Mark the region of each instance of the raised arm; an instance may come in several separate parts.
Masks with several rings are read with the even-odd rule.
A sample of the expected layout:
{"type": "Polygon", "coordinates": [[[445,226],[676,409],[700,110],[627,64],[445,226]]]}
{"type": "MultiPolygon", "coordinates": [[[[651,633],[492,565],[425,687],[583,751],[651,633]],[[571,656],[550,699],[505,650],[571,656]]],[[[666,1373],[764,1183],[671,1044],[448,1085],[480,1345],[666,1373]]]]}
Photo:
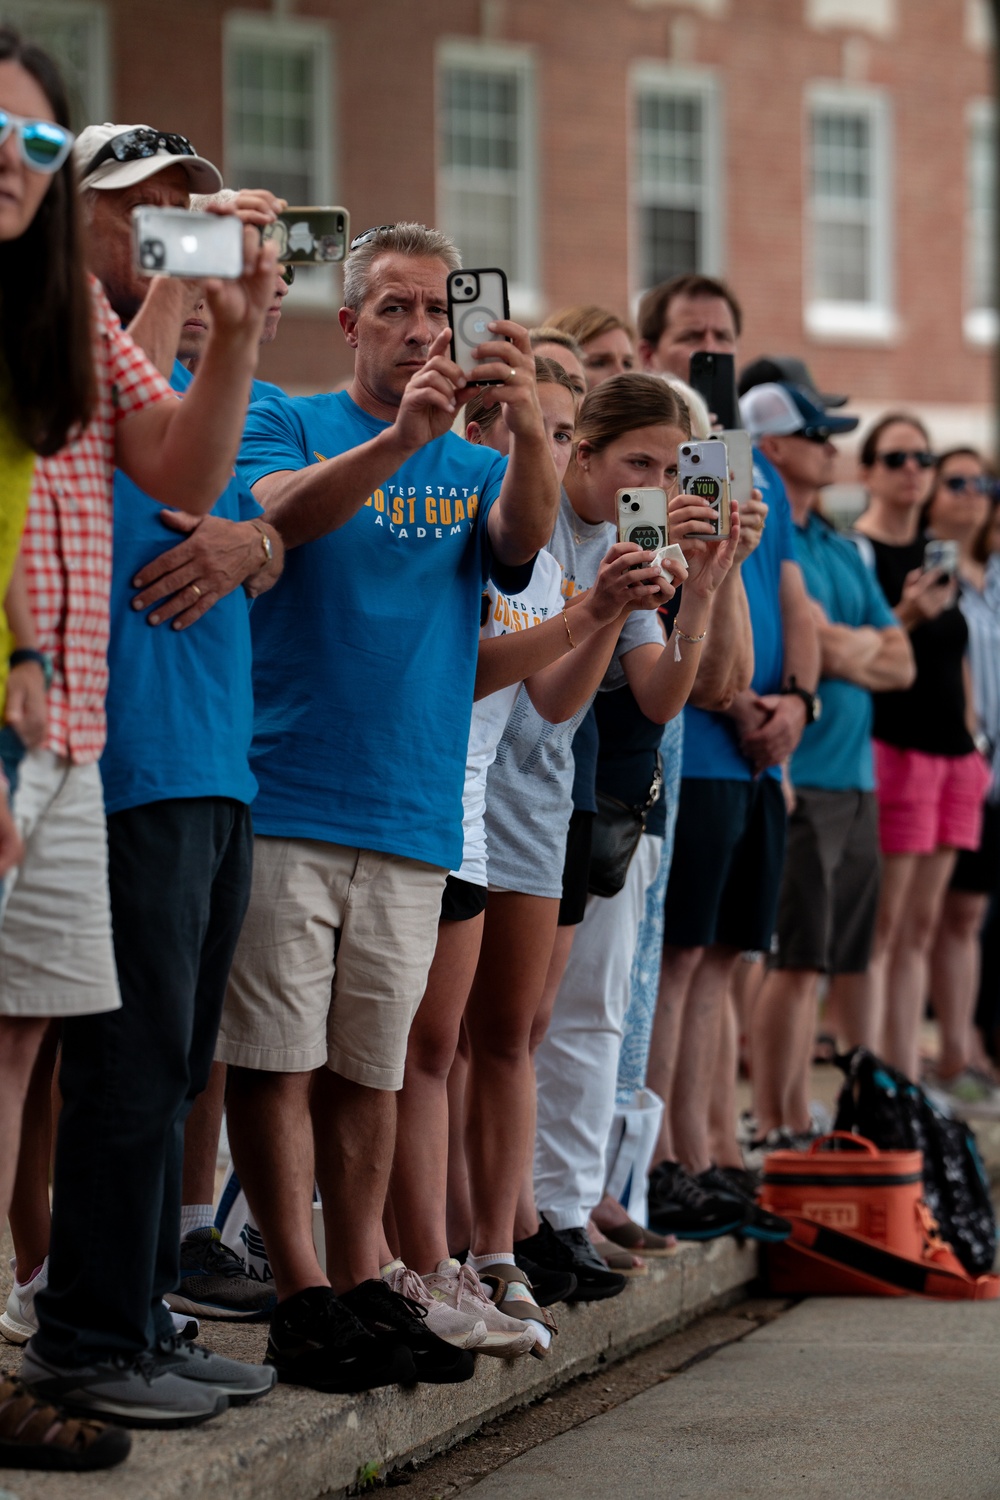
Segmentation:
{"type": "Polygon", "coordinates": [[[478,348],[481,357],[495,360],[500,370],[506,369],[510,377],[495,389],[495,400],[504,407],[504,417],[511,435],[509,459],[501,490],[487,521],[493,553],[503,562],[514,567],[526,563],[550,540],[556,519],[560,500],[559,482],[547,443],[534,373],[534,357],[526,330],[517,323],[501,320],[490,326],[497,339],[478,348]]]}

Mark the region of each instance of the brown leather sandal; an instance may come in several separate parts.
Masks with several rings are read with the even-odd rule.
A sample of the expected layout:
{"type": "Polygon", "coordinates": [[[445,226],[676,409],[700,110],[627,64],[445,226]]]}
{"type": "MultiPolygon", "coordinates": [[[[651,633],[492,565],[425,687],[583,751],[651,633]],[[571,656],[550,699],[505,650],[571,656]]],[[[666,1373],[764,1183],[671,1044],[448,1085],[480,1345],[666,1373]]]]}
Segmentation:
{"type": "MultiPolygon", "coordinates": [[[[489,1290],[491,1301],[506,1315],[527,1323],[534,1322],[543,1325],[554,1335],[559,1332],[554,1318],[548,1308],[541,1308],[530,1296],[526,1297],[522,1293],[531,1291],[530,1281],[519,1268],[506,1262],[496,1262],[477,1272],[479,1279],[489,1290]]],[[[545,1347],[536,1340],[528,1353],[542,1360],[548,1356],[551,1346],[545,1347]]]]}
{"type": "Polygon", "coordinates": [[[671,1237],[665,1237],[650,1230],[629,1219],[626,1223],[608,1228],[597,1226],[604,1237],[621,1247],[641,1256],[666,1256],[674,1254],[676,1250],[676,1244],[671,1237]]]}
{"type": "Polygon", "coordinates": [[[9,1373],[0,1371],[0,1467],[41,1470],[82,1471],[109,1468],[123,1461],[131,1451],[131,1437],[125,1430],[95,1421],[74,1418],[34,1396],[21,1380],[9,1373]]]}
{"type": "Polygon", "coordinates": [[[588,1229],[588,1237],[597,1253],[610,1269],[619,1274],[633,1277],[647,1275],[649,1268],[636,1252],[622,1247],[610,1240],[604,1232],[591,1225],[588,1229]]]}

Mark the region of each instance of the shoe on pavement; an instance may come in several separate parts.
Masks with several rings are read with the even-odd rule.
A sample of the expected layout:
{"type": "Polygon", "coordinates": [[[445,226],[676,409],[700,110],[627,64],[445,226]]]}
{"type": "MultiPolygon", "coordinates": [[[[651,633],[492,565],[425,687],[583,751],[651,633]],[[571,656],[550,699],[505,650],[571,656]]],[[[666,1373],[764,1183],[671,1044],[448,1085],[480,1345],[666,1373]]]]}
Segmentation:
{"type": "Polygon", "coordinates": [[[271,1317],[265,1363],[276,1368],[279,1381],[327,1392],[349,1394],[394,1384],[412,1385],[417,1377],[411,1352],[398,1337],[374,1336],[327,1286],[308,1288],[278,1303],[271,1317]]]}
{"type": "Polygon", "coordinates": [[[514,1248],[516,1255],[525,1255],[545,1269],[574,1275],[577,1287],[563,1298],[569,1302],[601,1300],[621,1293],[626,1283],[624,1277],[610,1271],[591,1246],[584,1229],[556,1231],[541,1214],[538,1231],[534,1235],[516,1242],[514,1248]]]}
{"type": "Polygon", "coordinates": [[[131,1359],[115,1358],[76,1368],[58,1366],[38,1355],[29,1344],[23,1359],[20,1376],[35,1395],[54,1401],[71,1415],[111,1420],[125,1426],[137,1428],[174,1429],[198,1425],[225,1411],[229,1403],[224,1391],[191,1381],[159,1366],[154,1356],[146,1352],[131,1359]]]}
{"type": "Polygon", "coordinates": [[[468,1304],[463,1310],[457,1303],[434,1295],[424,1279],[399,1260],[382,1270],[382,1279],[391,1290],[424,1308],[427,1328],[439,1338],[459,1349],[479,1348],[488,1336],[485,1322],[468,1304]]]}
{"type": "Polygon", "coordinates": [[[172,1310],[178,1313],[223,1320],[260,1321],[269,1318],[275,1307],[276,1298],[272,1287],[249,1278],[242,1259],[224,1243],[218,1230],[213,1227],[202,1227],[189,1232],[181,1241],[180,1254],[181,1279],[178,1288],[165,1299],[172,1310]]]}
{"type": "Polygon", "coordinates": [[[648,1203],[650,1227],[663,1234],[674,1234],[678,1239],[707,1240],[738,1231],[742,1226],[744,1215],[741,1206],[729,1197],[724,1199],[706,1192],[692,1176],[677,1162],[664,1161],[655,1167],[649,1178],[648,1203]]]}
{"type": "Polygon", "coordinates": [[[422,1304],[394,1291],[382,1279],[368,1279],[338,1299],[371,1334],[394,1337],[410,1351],[417,1380],[435,1384],[460,1383],[473,1377],[475,1369],[474,1350],[458,1349],[435,1334],[427,1325],[427,1312],[422,1304]]]}
{"type": "Polygon", "coordinates": [[[439,1262],[435,1272],[421,1278],[430,1296],[462,1311],[467,1311],[482,1321],[486,1330],[485,1338],[478,1347],[477,1353],[504,1358],[513,1358],[530,1352],[536,1340],[533,1333],[519,1319],[506,1316],[494,1305],[487,1290],[472,1269],[449,1257],[439,1262]]]}
{"type": "Polygon", "coordinates": [[[792,1224],[787,1220],[762,1208],[756,1201],[752,1191],[749,1195],[740,1187],[737,1179],[740,1175],[735,1170],[711,1167],[698,1175],[696,1181],[706,1192],[724,1199],[729,1197],[744,1210],[744,1219],[739,1231],[742,1236],[766,1243],[780,1243],[788,1239],[792,1232],[792,1224]]]}
{"type": "Polygon", "coordinates": [[[228,1398],[230,1407],[248,1404],[267,1394],[277,1382],[277,1372],[273,1367],[236,1361],[199,1347],[189,1340],[175,1336],[169,1339],[160,1341],[152,1353],[158,1367],[183,1378],[223,1392],[228,1398]]]}
{"type": "MultiPolygon", "coordinates": [[[[38,1330],[38,1321],[35,1309],[35,1298],[38,1292],[44,1290],[48,1284],[48,1255],[28,1282],[22,1284],[15,1281],[7,1300],[5,1308],[0,1314],[0,1334],[10,1343],[23,1346],[38,1330]]],[[[175,1313],[169,1310],[175,1333],[187,1339],[197,1338],[199,1331],[198,1318],[175,1313]]],[[[12,1271],[16,1266],[16,1260],[10,1261],[12,1271]]]]}
{"type": "Polygon", "coordinates": [[[131,1450],[131,1437],[121,1428],[73,1417],[29,1392],[20,1379],[0,1370],[0,1468],[81,1472],[113,1467],[125,1459],[131,1450]]]}

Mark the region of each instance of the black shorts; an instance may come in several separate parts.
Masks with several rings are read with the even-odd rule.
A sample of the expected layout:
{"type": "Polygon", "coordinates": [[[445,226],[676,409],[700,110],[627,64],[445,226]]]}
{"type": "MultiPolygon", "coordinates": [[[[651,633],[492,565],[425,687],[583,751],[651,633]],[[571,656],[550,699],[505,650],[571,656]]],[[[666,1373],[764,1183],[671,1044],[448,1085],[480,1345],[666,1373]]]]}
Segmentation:
{"type": "Polygon", "coordinates": [[[868,968],[877,917],[881,872],[877,801],[873,792],[796,788],[796,807],[789,819],[786,857],[778,910],[776,945],[771,967],[814,971],[833,975],[863,973],[868,968]]]}
{"type": "Polygon", "coordinates": [[[588,894],[590,858],[594,812],[574,809],[569,825],[564,865],[562,894],[558,920],[558,926],[573,926],[583,922],[588,894]]]}
{"type": "Polygon", "coordinates": [[[982,833],[979,848],[975,850],[959,850],[951,881],[951,888],[968,893],[992,895],[1000,889],[1000,805],[987,800],[983,807],[982,833]]]}
{"type": "Polygon", "coordinates": [[[485,910],[487,903],[487,888],[466,881],[453,874],[448,874],[442,895],[440,921],[467,921],[479,915],[485,910]]]}
{"type": "Polygon", "coordinates": [[[665,902],[664,945],[687,948],[717,945],[743,950],[770,951],[784,855],[786,814],[781,783],[766,775],[753,782],[688,778],[681,780],[674,848],[665,902]]]}

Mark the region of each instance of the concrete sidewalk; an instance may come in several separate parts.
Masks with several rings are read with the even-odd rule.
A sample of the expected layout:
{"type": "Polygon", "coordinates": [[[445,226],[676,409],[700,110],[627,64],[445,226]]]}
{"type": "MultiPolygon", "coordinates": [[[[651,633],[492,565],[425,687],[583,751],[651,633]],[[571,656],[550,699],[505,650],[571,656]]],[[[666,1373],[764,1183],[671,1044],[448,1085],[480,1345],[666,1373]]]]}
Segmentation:
{"type": "Polygon", "coordinates": [[[619,1493],[649,1500],[867,1500],[996,1500],[1000,1493],[1000,1303],[951,1304],[899,1299],[811,1299],[742,1341],[731,1344],[677,1377],[519,1457],[469,1490],[471,1500],[604,1500],[619,1493]]]}
{"type": "MultiPolygon", "coordinates": [[[[705,1245],[682,1244],[672,1256],[651,1261],[649,1275],[631,1279],[621,1296],[602,1302],[554,1309],[560,1330],[548,1359],[525,1357],[510,1363],[480,1357],[474,1379],[459,1385],[384,1389],[356,1397],[328,1396],[282,1384],[257,1405],[233,1411],[201,1427],[171,1434],[133,1433],[133,1456],[117,1470],[89,1475],[61,1475],[0,1469],[0,1488],[21,1500],[310,1500],[351,1487],[367,1465],[388,1467],[443,1451],[499,1414],[539,1398],[554,1386],[656,1341],[708,1311],[737,1299],[757,1274],[757,1250],[725,1237],[705,1245]]],[[[260,1360],[266,1344],[266,1327],[204,1322],[200,1342],[234,1358],[260,1360]]],[[[0,1345],[0,1364],[16,1369],[21,1355],[8,1345],[0,1345]]],[[[8,1281],[0,1279],[0,1295],[6,1296],[8,1281]]]]}

